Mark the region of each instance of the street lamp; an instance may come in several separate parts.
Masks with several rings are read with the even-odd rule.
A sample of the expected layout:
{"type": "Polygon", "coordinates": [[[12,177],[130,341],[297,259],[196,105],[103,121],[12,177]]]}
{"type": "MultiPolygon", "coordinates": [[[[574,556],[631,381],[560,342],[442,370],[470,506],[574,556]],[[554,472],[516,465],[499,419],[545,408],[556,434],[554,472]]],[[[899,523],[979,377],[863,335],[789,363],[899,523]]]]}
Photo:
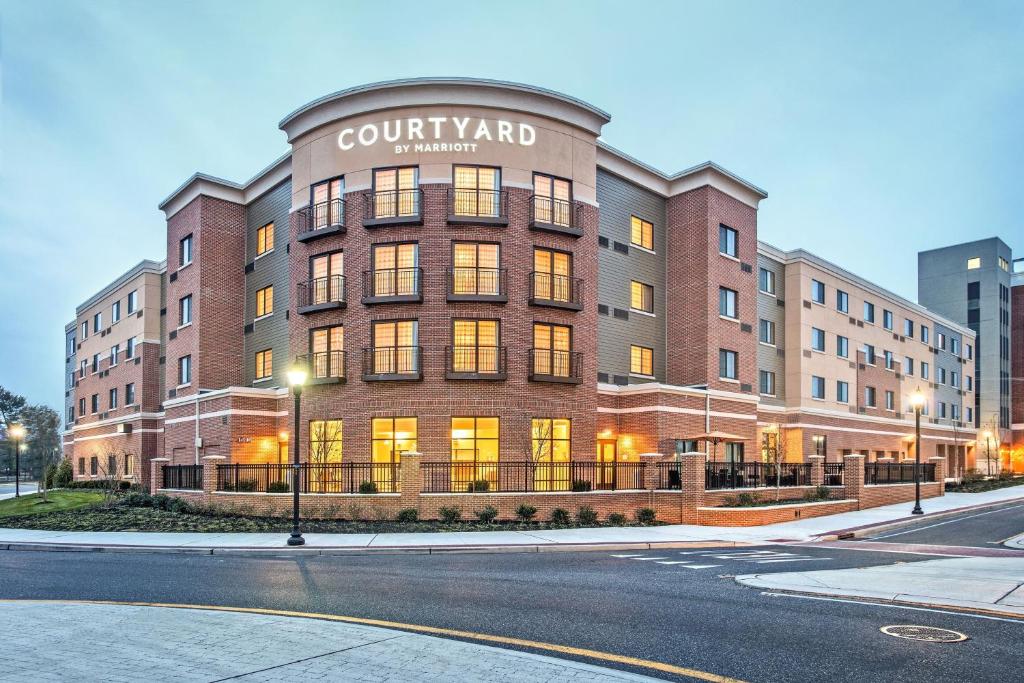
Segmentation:
{"type": "Polygon", "coordinates": [[[293,441],[293,528],[287,543],[290,546],[304,545],[304,539],[299,529],[299,513],[300,499],[299,495],[300,481],[300,459],[299,450],[300,406],[302,389],[307,379],[308,374],[304,365],[296,363],[292,368],[287,371],[287,378],[294,395],[294,433],[296,437],[293,441]]]}
{"type": "Polygon", "coordinates": [[[915,472],[914,476],[915,488],[915,505],[911,514],[924,514],[920,504],[920,459],[922,445],[921,442],[921,425],[920,427],[921,414],[925,401],[925,396],[918,387],[910,397],[910,401],[915,413],[915,472]]]}
{"type": "Polygon", "coordinates": [[[10,425],[8,432],[13,441],[15,456],[15,497],[20,497],[20,461],[21,441],[24,437],[26,433],[25,428],[19,424],[10,425]]]}

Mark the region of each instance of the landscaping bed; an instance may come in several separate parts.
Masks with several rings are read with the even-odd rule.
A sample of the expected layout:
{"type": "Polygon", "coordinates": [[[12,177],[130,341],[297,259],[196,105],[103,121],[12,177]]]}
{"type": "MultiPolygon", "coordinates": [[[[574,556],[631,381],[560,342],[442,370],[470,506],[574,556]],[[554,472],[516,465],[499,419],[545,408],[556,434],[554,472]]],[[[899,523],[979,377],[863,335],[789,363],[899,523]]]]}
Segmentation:
{"type": "Polygon", "coordinates": [[[830,490],[823,486],[809,491],[804,495],[798,498],[782,498],[778,500],[766,497],[758,497],[750,493],[741,493],[734,498],[726,498],[721,505],[715,507],[728,508],[740,508],[791,505],[827,501],[830,497],[830,490]]]}
{"type": "Polygon", "coordinates": [[[947,484],[945,488],[946,492],[961,492],[972,493],[990,491],[1015,486],[1019,486],[1024,485],[1024,476],[1015,476],[1001,475],[995,478],[987,479],[968,475],[961,483],[955,484],[947,484]]]}

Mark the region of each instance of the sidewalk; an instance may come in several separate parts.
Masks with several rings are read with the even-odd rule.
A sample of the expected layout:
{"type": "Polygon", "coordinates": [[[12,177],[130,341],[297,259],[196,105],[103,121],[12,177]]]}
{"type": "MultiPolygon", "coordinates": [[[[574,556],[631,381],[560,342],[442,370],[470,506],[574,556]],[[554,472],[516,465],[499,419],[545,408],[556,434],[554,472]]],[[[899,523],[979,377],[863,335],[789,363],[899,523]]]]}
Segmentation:
{"type": "Polygon", "coordinates": [[[264,614],[126,605],[0,601],[0,630],[6,634],[0,681],[130,681],[149,680],[210,681],[242,676],[246,681],[293,681],[326,680],[418,682],[428,680],[505,681],[514,678],[519,682],[562,681],[606,683],[653,681],[657,679],[568,660],[372,626],[315,619],[264,614]]]}
{"type": "Polygon", "coordinates": [[[983,610],[1016,617],[1024,617],[1024,558],[971,558],[943,559],[865,568],[736,576],[736,581],[743,585],[764,590],[867,599],[891,602],[983,610]]]}
{"type": "MultiPolygon", "coordinates": [[[[801,542],[834,537],[841,532],[864,527],[923,519],[910,515],[911,503],[901,504],[758,527],[715,527],[698,525],[521,531],[360,534],[306,534],[305,552],[407,551],[438,552],[485,550],[533,551],[585,549],[595,546],[641,548],[702,544],[801,542]]],[[[167,533],[145,532],[77,532],[0,529],[0,549],[18,547],[40,549],[50,545],[71,549],[137,547],[203,553],[248,550],[285,550],[286,533],[167,533]]],[[[922,501],[925,517],[963,508],[1024,499],[1024,487],[1010,487],[982,493],[955,493],[922,501]]]]}

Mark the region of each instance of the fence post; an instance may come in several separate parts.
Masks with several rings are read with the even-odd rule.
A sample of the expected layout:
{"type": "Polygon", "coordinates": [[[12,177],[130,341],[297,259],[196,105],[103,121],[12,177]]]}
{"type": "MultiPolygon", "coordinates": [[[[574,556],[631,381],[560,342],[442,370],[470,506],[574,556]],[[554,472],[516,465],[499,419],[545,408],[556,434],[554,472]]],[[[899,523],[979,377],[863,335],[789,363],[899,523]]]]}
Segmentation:
{"type": "Polygon", "coordinates": [[[157,457],[150,460],[151,475],[150,478],[152,493],[164,488],[163,466],[169,462],[169,458],[163,457],[157,457]]]}
{"type": "Polygon", "coordinates": [[[419,500],[422,487],[421,452],[409,451],[401,454],[399,475],[401,507],[419,509],[419,500]]]}
{"type": "Polygon", "coordinates": [[[640,463],[643,470],[643,487],[647,490],[652,491],[657,488],[658,482],[659,469],[657,464],[663,457],[661,453],[639,453],[640,463]]]}
{"type": "Polygon", "coordinates": [[[681,485],[680,498],[680,523],[698,524],[699,520],[698,508],[703,505],[705,486],[707,455],[701,452],[688,452],[679,455],[681,485]]]}
{"type": "Polygon", "coordinates": [[[944,495],[945,488],[946,466],[946,458],[941,456],[936,456],[929,458],[928,462],[935,464],[935,479],[939,486],[939,496],[944,495]]]}
{"type": "Polygon", "coordinates": [[[216,491],[217,483],[217,465],[225,462],[227,456],[217,455],[206,455],[201,458],[203,466],[203,489],[204,493],[212,493],[216,491]]]}
{"type": "Polygon", "coordinates": [[[858,510],[860,510],[863,498],[865,471],[865,456],[862,454],[849,454],[844,456],[844,469],[843,473],[844,493],[844,498],[848,500],[858,500],[858,510]]]}
{"type": "Polygon", "coordinates": [[[825,481],[824,472],[824,463],[825,457],[821,455],[812,455],[806,457],[811,466],[810,471],[810,485],[814,487],[823,486],[825,481]]]}

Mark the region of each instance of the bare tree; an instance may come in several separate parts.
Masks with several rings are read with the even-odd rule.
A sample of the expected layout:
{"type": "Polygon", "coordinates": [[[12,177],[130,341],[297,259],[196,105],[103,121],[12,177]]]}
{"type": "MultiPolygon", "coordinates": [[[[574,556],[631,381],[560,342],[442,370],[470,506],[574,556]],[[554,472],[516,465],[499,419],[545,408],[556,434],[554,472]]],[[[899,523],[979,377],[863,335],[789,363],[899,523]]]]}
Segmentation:
{"type": "Polygon", "coordinates": [[[762,457],[764,462],[773,464],[775,473],[776,484],[775,496],[776,502],[781,498],[781,464],[786,460],[786,448],[784,434],[779,423],[767,425],[762,432],[762,457]]]}
{"type": "Polygon", "coordinates": [[[984,442],[984,457],[986,465],[986,476],[992,476],[993,462],[995,462],[996,475],[1000,471],[999,454],[999,440],[998,423],[996,415],[994,413],[990,420],[983,425],[983,431],[982,438],[984,442]]]}
{"type": "MultiPolygon", "coordinates": [[[[332,462],[340,462],[341,427],[338,422],[330,420],[315,420],[310,423],[309,446],[308,455],[311,468],[310,484],[316,483],[321,492],[340,492],[342,472],[339,468],[332,468],[325,466],[332,462]]],[[[292,485],[298,485],[297,481],[292,485]]]]}
{"type": "Polygon", "coordinates": [[[125,475],[124,464],[129,456],[125,450],[112,447],[107,447],[98,458],[98,469],[103,486],[104,500],[104,506],[109,508],[113,506],[121,489],[121,482],[125,475]]]}

